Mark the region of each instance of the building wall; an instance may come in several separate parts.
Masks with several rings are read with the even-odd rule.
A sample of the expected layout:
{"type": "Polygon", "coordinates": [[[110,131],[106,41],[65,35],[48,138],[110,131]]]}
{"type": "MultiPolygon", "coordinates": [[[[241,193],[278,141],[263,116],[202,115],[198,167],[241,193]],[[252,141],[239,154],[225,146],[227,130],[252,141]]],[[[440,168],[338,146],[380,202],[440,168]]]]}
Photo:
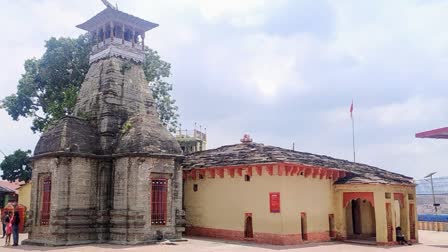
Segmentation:
{"type": "Polygon", "coordinates": [[[26,207],[28,212],[30,210],[31,192],[32,185],[31,183],[27,183],[27,184],[21,186],[18,190],[19,197],[18,202],[20,204],[26,207]]]}
{"type": "Polygon", "coordinates": [[[182,228],[178,229],[176,220],[179,214],[182,210],[182,175],[181,168],[173,158],[126,157],[117,159],[115,163],[115,169],[113,191],[114,189],[113,209],[111,212],[111,241],[115,243],[126,243],[135,244],[150,240],[155,240],[159,233],[165,238],[173,239],[181,237],[182,228]],[[151,225],[151,179],[163,178],[168,180],[167,205],[167,222],[165,226],[157,226],[151,225]]]}
{"type": "Polygon", "coordinates": [[[29,234],[30,242],[51,245],[67,245],[83,243],[90,243],[97,240],[97,235],[95,227],[96,218],[95,211],[97,200],[97,171],[98,161],[94,159],[77,157],[49,157],[40,159],[33,161],[33,169],[31,197],[31,207],[32,213],[29,223],[31,230],[29,234]],[[50,225],[40,225],[40,211],[42,203],[41,195],[42,185],[42,178],[47,175],[51,175],[51,192],[50,225]]]}
{"type": "MultiPolygon", "coordinates": [[[[415,202],[415,187],[411,186],[390,185],[376,184],[360,184],[356,185],[350,184],[345,185],[335,185],[335,196],[334,194],[336,214],[335,217],[338,236],[344,239],[348,237],[352,234],[348,219],[347,210],[343,205],[343,196],[344,192],[373,192],[374,198],[374,207],[376,238],[377,243],[382,244],[389,243],[387,233],[386,203],[390,203],[392,211],[392,236],[394,242],[395,240],[395,231],[396,223],[394,209],[394,193],[402,193],[404,196],[404,205],[402,209],[400,209],[401,225],[403,232],[408,239],[410,236],[410,230],[409,211],[410,204],[414,204],[414,210],[416,213],[415,202]],[[386,198],[386,193],[390,194],[390,198],[386,198]]],[[[417,214],[414,215],[415,230],[417,229],[417,214]]],[[[416,230],[415,232],[416,240],[418,240],[418,233],[416,230]]]]}
{"type": "Polygon", "coordinates": [[[239,237],[244,230],[245,213],[252,213],[253,229],[256,238],[257,234],[262,235],[278,234],[288,236],[296,241],[290,243],[301,243],[301,231],[300,214],[305,211],[307,218],[308,240],[329,240],[329,214],[333,214],[332,187],[332,180],[300,176],[288,176],[268,175],[264,170],[261,177],[254,172],[249,183],[244,180],[244,176],[240,176],[235,173],[235,177],[231,178],[227,173],[223,178],[211,178],[207,175],[204,179],[187,179],[184,187],[187,230],[198,227],[219,230],[227,230],[240,232],[239,237]],[[270,213],[269,192],[280,192],[280,213],[270,213]],[[198,187],[198,192],[192,191],[195,183],[198,187]]]}

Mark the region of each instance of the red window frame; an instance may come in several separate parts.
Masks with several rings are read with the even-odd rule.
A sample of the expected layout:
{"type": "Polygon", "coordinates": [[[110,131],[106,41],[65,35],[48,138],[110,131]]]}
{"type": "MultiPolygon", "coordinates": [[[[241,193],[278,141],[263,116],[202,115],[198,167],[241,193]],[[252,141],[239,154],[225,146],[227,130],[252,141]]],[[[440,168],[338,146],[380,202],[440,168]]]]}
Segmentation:
{"type": "Polygon", "coordinates": [[[51,186],[52,181],[50,176],[46,176],[48,177],[43,178],[42,187],[42,194],[41,211],[40,224],[43,225],[49,225],[50,218],[51,204],[51,186]]]}
{"type": "Polygon", "coordinates": [[[166,225],[167,219],[167,203],[168,183],[168,179],[152,179],[151,182],[151,225],[166,225]]]}

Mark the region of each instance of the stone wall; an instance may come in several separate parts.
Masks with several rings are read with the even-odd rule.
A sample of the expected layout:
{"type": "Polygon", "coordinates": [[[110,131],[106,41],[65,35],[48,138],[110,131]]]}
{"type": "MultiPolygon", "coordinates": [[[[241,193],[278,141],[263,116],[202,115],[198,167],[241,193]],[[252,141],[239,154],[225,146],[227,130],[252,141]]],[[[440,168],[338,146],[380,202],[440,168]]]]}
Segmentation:
{"type": "Polygon", "coordinates": [[[166,238],[172,239],[181,237],[181,233],[176,231],[176,212],[181,211],[182,192],[181,185],[182,174],[179,166],[173,158],[164,158],[166,159],[143,157],[126,157],[117,159],[115,163],[114,184],[114,192],[113,209],[111,212],[111,241],[115,243],[122,243],[125,241],[132,244],[137,244],[146,241],[156,240],[159,232],[166,238]],[[151,179],[155,178],[164,178],[168,180],[167,223],[165,226],[151,226],[151,179]]]}
{"type": "Polygon", "coordinates": [[[38,241],[43,244],[64,245],[84,243],[88,243],[97,240],[95,225],[95,211],[97,199],[97,174],[96,169],[98,161],[90,158],[70,157],[49,157],[35,160],[33,166],[33,185],[31,206],[32,212],[30,223],[32,227],[29,237],[30,240],[38,241]],[[50,175],[52,180],[50,223],[47,227],[40,224],[40,214],[42,201],[41,197],[42,185],[42,179],[44,175],[50,175]]]}

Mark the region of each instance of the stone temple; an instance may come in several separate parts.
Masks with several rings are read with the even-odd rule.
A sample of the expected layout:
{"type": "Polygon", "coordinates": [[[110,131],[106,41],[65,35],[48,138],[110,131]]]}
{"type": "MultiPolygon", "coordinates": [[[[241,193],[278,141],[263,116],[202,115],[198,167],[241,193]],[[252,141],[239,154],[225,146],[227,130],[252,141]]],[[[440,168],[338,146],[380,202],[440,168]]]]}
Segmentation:
{"type": "Polygon", "coordinates": [[[30,230],[29,239],[23,243],[57,246],[94,243],[140,244],[164,238],[173,239],[180,238],[183,231],[182,222],[182,185],[181,150],[179,144],[160,122],[152,95],[149,89],[142,66],[144,59],[145,33],[158,25],[125,13],[107,4],[107,8],[92,18],[77,27],[90,33],[93,42],[90,60],[90,68],[81,87],[73,116],[67,116],[43,133],[35,149],[33,161],[32,194],[30,217],[28,223],[30,230]]]}

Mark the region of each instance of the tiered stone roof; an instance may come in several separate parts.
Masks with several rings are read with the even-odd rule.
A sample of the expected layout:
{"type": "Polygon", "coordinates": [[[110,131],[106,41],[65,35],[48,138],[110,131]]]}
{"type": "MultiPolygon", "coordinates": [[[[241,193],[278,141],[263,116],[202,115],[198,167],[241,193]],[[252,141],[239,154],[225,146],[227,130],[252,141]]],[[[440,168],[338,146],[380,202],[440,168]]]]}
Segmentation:
{"type": "Polygon", "coordinates": [[[223,146],[218,148],[187,155],[183,163],[184,170],[199,169],[204,169],[208,167],[218,167],[257,164],[285,162],[286,163],[295,163],[305,165],[336,169],[347,171],[348,175],[336,181],[336,184],[406,184],[413,185],[413,179],[409,177],[364,164],[350,162],[346,160],[338,159],[327,156],[308,153],[295,151],[273,146],[268,146],[258,143],[245,143],[241,144],[223,146]]]}

